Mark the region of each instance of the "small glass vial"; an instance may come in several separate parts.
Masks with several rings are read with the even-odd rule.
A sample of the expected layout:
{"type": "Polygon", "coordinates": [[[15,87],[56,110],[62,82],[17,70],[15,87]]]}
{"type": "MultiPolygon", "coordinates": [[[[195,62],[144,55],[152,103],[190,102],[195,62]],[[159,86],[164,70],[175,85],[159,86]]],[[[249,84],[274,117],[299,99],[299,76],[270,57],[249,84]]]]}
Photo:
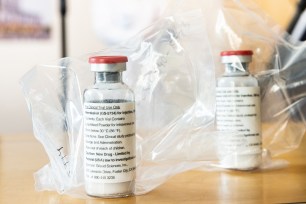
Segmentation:
{"type": "Polygon", "coordinates": [[[122,72],[126,70],[127,57],[123,56],[97,56],[89,58],[91,70],[95,72],[95,83],[92,87],[85,90],[84,95],[84,158],[85,186],[87,194],[92,196],[109,198],[130,196],[134,192],[136,169],[135,107],[134,99],[134,95],[130,88],[122,82],[122,72]]]}
{"type": "Polygon", "coordinates": [[[248,66],[252,59],[253,52],[250,50],[238,50],[234,51],[225,51],[221,52],[221,60],[224,65],[225,63],[225,73],[217,80],[216,97],[216,120],[217,130],[221,132],[221,133],[218,139],[218,152],[220,159],[220,165],[224,168],[242,170],[249,170],[254,169],[260,166],[261,162],[262,141],[261,134],[261,123],[260,100],[260,90],[257,79],[248,72],[248,66]]]}

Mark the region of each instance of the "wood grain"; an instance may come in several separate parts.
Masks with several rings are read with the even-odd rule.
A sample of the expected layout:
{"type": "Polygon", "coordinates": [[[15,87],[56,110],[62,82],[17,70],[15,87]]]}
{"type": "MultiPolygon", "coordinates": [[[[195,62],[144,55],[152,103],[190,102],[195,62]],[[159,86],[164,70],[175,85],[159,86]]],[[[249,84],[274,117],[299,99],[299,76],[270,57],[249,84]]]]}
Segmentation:
{"type": "Polygon", "coordinates": [[[181,203],[279,203],[306,202],[306,140],[304,139],[299,149],[284,155],[280,158],[290,161],[290,165],[286,168],[266,171],[242,172],[232,171],[211,172],[203,171],[192,171],[180,174],[173,177],[160,187],[145,195],[121,199],[77,199],[66,196],[59,195],[55,192],[36,192],[34,189],[33,173],[48,162],[48,160],[41,145],[36,141],[32,135],[16,135],[12,136],[0,136],[0,204],[9,204],[21,203],[25,204],[29,203],[33,204],[38,203],[48,204],[67,203],[105,204],[112,203],[172,203],[176,204],[181,203]]]}

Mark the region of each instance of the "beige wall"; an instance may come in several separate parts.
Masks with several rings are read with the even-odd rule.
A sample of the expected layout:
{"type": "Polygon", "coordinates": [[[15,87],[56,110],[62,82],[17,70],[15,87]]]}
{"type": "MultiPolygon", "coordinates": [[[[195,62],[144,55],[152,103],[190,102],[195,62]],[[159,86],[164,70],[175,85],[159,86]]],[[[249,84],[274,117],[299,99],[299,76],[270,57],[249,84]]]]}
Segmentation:
{"type": "Polygon", "coordinates": [[[99,41],[97,37],[93,31],[91,21],[91,16],[90,12],[91,8],[91,0],[68,0],[69,2],[68,20],[67,24],[68,36],[69,41],[68,42],[68,52],[69,56],[79,56],[83,54],[98,51],[104,48],[104,45],[99,41]]]}
{"type": "MultiPolygon", "coordinates": [[[[38,41],[28,40],[0,40],[0,90],[1,96],[0,115],[0,134],[9,134],[31,132],[32,130],[30,115],[27,110],[26,104],[19,85],[19,81],[23,74],[36,64],[45,63],[60,58],[60,53],[59,12],[58,0],[51,0],[53,3],[52,9],[54,14],[51,39],[38,41]]],[[[67,16],[67,26],[68,54],[71,56],[77,56],[85,53],[92,52],[102,49],[103,47],[102,43],[98,41],[91,29],[90,8],[90,1],[78,0],[69,0],[69,10],[67,16]]]]}
{"type": "Polygon", "coordinates": [[[298,0],[254,0],[254,2],[258,4],[274,21],[281,25],[281,27],[285,29],[288,25],[290,22],[291,17],[294,15],[296,7],[298,0]]]}
{"type": "MultiPolygon", "coordinates": [[[[30,116],[27,110],[25,101],[18,83],[19,80],[24,73],[36,64],[48,62],[60,58],[60,45],[58,0],[53,0],[53,6],[54,18],[51,39],[38,41],[24,40],[6,41],[0,40],[0,91],[1,95],[0,118],[0,134],[10,134],[32,132],[30,116]]],[[[91,30],[90,7],[90,1],[80,0],[69,0],[68,4],[69,6],[67,26],[68,52],[69,56],[77,56],[86,53],[100,50],[104,47],[91,30]]],[[[284,27],[288,24],[288,20],[293,13],[296,0],[255,0],[264,10],[271,14],[272,17],[284,27]]]]}

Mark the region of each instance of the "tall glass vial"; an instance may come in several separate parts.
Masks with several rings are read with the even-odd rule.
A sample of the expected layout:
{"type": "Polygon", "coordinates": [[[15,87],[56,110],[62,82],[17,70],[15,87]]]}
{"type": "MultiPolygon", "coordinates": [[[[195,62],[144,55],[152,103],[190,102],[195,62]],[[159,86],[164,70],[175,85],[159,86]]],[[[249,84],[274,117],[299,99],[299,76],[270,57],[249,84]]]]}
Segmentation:
{"type": "Polygon", "coordinates": [[[85,186],[88,195],[102,197],[125,197],[133,194],[135,181],[136,163],[135,128],[135,112],[134,95],[130,88],[122,82],[122,72],[126,70],[127,57],[123,56],[96,56],[90,58],[91,70],[95,72],[95,84],[84,91],[84,154],[85,186]]]}
{"type": "Polygon", "coordinates": [[[221,52],[221,60],[225,67],[225,73],[217,80],[216,97],[216,120],[217,128],[221,133],[218,139],[218,151],[220,158],[220,163],[222,167],[231,169],[244,170],[250,170],[259,167],[261,163],[261,149],[262,145],[261,132],[260,96],[260,90],[257,79],[250,74],[248,70],[249,63],[251,62],[253,52],[250,50],[237,50],[235,51],[225,51],[221,52]]]}

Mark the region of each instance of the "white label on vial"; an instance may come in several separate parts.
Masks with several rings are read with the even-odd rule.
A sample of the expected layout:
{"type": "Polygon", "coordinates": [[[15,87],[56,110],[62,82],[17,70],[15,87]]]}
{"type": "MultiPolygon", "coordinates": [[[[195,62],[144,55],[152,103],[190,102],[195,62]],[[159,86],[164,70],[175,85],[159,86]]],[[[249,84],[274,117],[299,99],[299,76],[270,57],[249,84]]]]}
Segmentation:
{"type": "Polygon", "coordinates": [[[219,141],[221,144],[222,149],[218,151],[221,153],[226,154],[236,153],[234,154],[256,154],[261,153],[261,125],[260,102],[260,91],[259,87],[217,87],[216,92],[216,106],[217,129],[220,131],[229,132],[219,137],[219,141]]]}
{"type": "Polygon", "coordinates": [[[87,181],[98,183],[119,183],[135,180],[136,158],[135,135],[135,109],[133,101],[126,103],[84,103],[84,146],[85,168],[85,177],[87,181]]]}

